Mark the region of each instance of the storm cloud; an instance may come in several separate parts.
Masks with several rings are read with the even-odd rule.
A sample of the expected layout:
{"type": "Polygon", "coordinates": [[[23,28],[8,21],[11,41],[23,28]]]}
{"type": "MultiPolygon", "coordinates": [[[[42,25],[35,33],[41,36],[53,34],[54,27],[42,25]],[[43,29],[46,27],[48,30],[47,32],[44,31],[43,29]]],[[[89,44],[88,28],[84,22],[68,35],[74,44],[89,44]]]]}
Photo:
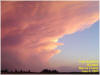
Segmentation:
{"type": "Polygon", "coordinates": [[[17,2],[19,1],[13,2],[15,1],[10,2],[10,1],[4,1],[0,4],[2,4],[1,9],[2,7],[1,16],[1,24],[2,24],[1,28],[2,34],[1,33],[2,49],[1,51],[2,55],[2,59],[1,57],[2,62],[1,67],[2,65],[2,69],[8,68],[9,69],[30,69],[34,71],[39,71],[48,66],[47,64],[49,59],[55,55],[56,54],[60,53],[62,51],[55,49],[60,45],[64,45],[62,44],[57,41],[65,35],[67,35],[72,34],[76,32],[81,31],[92,26],[96,21],[98,21],[99,9],[98,2],[87,2],[89,1],[83,2],[78,2],[71,1],[73,2],[68,1],[64,2],[49,2],[31,1],[27,2],[23,1],[17,2]]]}

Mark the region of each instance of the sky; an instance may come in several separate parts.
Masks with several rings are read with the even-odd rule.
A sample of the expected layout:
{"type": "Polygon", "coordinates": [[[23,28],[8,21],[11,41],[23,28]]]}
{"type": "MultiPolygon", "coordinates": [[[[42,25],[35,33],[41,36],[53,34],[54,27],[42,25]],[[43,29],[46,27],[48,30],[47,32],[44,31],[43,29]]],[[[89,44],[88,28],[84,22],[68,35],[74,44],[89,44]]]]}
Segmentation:
{"type": "Polygon", "coordinates": [[[73,71],[77,69],[77,65],[79,60],[97,60],[98,58],[98,21],[99,9],[98,2],[90,1],[92,2],[83,2],[75,1],[77,2],[72,1],[60,2],[42,2],[38,1],[34,2],[35,1],[29,2],[20,1],[22,2],[15,1],[17,2],[4,1],[6,2],[2,2],[1,8],[1,29],[2,33],[1,40],[1,68],[4,69],[14,70],[16,69],[21,70],[19,69],[35,71],[37,72],[40,71],[45,68],[55,68],[60,71],[73,71]]]}
{"type": "Polygon", "coordinates": [[[79,69],[74,69],[77,68],[78,68],[79,61],[80,61],[84,60],[82,61],[90,60],[88,61],[93,60],[99,60],[99,21],[97,21],[97,22],[93,24],[94,25],[89,28],[81,32],[77,32],[74,34],[69,35],[65,35],[63,38],[59,39],[59,43],[60,42],[65,44],[62,46],[58,46],[57,48],[63,51],[59,54],[57,55],[56,55],[52,58],[50,59],[49,64],[53,69],[54,67],[59,70],[64,71],[72,71],[72,69],[72,68],[68,70],[69,67],[73,67],[71,66],[74,65],[72,66],[77,65],[73,70],[73,71],[77,71],[79,69]]]}

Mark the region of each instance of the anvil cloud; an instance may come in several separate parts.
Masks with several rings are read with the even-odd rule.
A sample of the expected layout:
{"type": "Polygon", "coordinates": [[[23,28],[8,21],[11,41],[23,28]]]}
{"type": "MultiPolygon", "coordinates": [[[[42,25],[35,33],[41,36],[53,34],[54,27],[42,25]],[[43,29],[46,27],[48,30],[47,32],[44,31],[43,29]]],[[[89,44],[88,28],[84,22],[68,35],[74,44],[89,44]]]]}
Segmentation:
{"type": "Polygon", "coordinates": [[[2,65],[2,69],[8,68],[9,69],[30,69],[34,71],[38,71],[42,69],[47,66],[46,64],[50,58],[56,54],[60,53],[62,51],[55,48],[60,45],[64,45],[61,43],[56,42],[65,35],[70,34],[72,34],[78,31],[81,31],[92,26],[97,20],[98,22],[98,6],[98,2],[56,2],[38,2],[34,1],[30,2],[17,2],[19,1],[14,2],[6,1],[7,2],[2,2],[1,10],[1,15],[2,15],[1,19],[2,28],[1,26],[2,32],[2,38],[1,36],[2,44],[2,65]]]}

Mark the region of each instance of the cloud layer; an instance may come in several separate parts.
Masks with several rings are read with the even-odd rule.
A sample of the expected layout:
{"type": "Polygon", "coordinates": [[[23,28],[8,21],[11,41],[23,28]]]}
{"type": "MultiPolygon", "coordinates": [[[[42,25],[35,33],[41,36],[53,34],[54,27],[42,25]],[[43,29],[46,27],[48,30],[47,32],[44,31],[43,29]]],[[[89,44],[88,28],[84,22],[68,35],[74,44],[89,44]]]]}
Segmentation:
{"type": "Polygon", "coordinates": [[[2,46],[2,69],[8,68],[11,69],[17,69],[15,68],[22,69],[30,69],[34,71],[39,71],[44,68],[48,66],[46,64],[50,58],[56,54],[60,53],[61,50],[56,50],[57,46],[62,45],[64,44],[56,42],[65,35],[68,34],[72,34],[78,31],[81,31],[92,26],[92,24],[96,22],[98,19],[99,9],[98,11],[99,5],[98,7],[98,2],[36,2],[32,1],[34,2],[2,2],[2,9],[1,13],[2,17],[1,23],[2,23],[2,46]]]}

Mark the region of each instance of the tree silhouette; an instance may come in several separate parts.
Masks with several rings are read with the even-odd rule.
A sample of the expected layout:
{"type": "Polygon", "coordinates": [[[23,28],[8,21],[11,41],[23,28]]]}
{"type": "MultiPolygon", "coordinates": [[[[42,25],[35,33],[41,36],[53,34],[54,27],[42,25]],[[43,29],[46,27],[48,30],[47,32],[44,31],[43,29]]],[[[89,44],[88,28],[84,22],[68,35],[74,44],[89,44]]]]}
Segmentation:
{"type": "Polygon", "coordinates": [[[52,70],[52,73],[58,73],[58,71],[56,70],[52,70]]]}
{"type": "Polygon", "coordinates": [[[27,71],[30,73],[30,70],[27,71]]]}
{"type": "Polygon", "coordinates": [[[57,70],[53,70],[45,69],[40,72],[30,72],[30,70],[24,71],[26,70],[19,70],[15,69],[15,70],[8,71],[8,69],[4,69],[6,70],[1,70],[1,73],[4,74],[23,74],[27,73],[28,75],[28,73],[33,74],[99,74],[99,72],[85,72],[87,73],[81,72],[58,72],[57,70]]]}
{"type": "Polygon", "coordinates": [[[15,71],[16,74],[18,72],[16,68],[15,71]]]}
{"type": "Polygon", "coordinates": [[[50,71],[52,70],[45,69],[40,72],[41,73],[58,73],[58,71],[54,70],[50,71]]]}
{"type": "Polygon", "coordinates": [[[8,69],[4,69],[6,70],[1,70],[2,73],[8,73],[8,69]]]}
{"type": "Polygon", "coordinates": [[[21,69],[20,72],[23,72],[21,69]]]}

